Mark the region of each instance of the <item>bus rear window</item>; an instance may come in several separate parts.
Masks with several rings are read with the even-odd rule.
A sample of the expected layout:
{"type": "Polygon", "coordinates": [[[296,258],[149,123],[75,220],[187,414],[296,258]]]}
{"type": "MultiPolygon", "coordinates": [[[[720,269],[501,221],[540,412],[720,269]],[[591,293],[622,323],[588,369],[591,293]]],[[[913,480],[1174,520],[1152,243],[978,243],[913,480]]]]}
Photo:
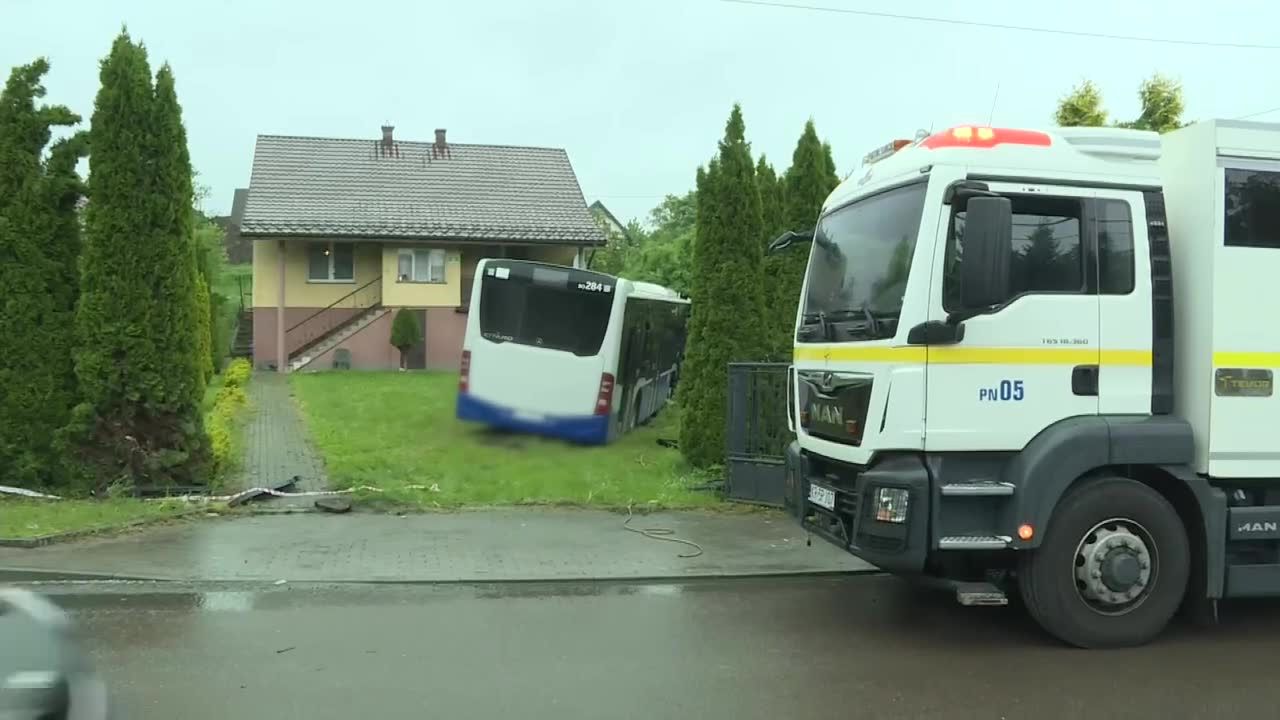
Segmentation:
{"type": "Polygon", "coordinates": [[[579,356],[593,356],[599,353],[609,321],[614,293],[571,289],[568,283],[553,281],[557,279],[538,275],[519,277],[513,272],[507,279],[486,275],[482,280],[480,303],[480,329],[482,337],[495,342],[509,342],[570,352],[579,356]]]}

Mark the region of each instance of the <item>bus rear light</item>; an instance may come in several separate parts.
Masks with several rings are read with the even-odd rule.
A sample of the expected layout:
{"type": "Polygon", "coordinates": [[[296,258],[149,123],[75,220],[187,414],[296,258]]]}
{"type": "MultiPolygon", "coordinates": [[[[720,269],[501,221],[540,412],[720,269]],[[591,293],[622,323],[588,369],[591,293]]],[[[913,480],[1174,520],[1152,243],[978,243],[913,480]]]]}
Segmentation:
{"type": "Polygon", "coordinates": [[[610,415],[612,408],[612,400],[615,381],[614,376],[609,373],[602,373],[598,393],[594,414],[597,415],[610,415]]]}
{"type": "Polygon", "coordinates": [[[460,364],[459,393],[465,393],[469,391],[469,377],[471,357],[471,352],[468,350],[463,350],[460,364]]]}
{"type": "Polygon", "coordinates": [[[990,148],[1003,144],[1047,147],[1051,145],[1050,135],[1038,131],[1015,129],[965,126],[948,129],[930,136],[920,143],[921,147],[935,149],[960,147],[979,148],[990,148]]]}

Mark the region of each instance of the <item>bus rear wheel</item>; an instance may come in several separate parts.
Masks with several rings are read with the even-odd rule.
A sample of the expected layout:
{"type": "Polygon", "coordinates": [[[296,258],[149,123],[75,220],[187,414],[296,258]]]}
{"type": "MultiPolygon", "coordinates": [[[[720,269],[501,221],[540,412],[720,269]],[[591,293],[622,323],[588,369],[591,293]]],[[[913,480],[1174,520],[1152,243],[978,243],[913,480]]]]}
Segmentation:
{"type": "Polygon", "coordinates": [[[1175,509],[1163,496],[1144,484],[1122,477],[1107,477],[1089,481],[1069,491],[1055,509],[1041,546],[1021,559],[1018,574],[1020,593],[1030,614],[1045,630],[1069,644],[1087,648],[1127,647],[1146,643],[1160,633],[1177,611],[1185,592],[1191,564],[1187,534],[1175,509]]]}

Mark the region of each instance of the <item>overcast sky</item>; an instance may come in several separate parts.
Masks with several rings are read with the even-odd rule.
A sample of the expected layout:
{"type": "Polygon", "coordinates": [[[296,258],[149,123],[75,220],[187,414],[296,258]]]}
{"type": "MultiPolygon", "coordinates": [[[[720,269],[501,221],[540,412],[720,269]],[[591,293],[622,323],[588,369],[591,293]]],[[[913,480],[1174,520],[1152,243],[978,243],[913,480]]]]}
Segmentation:
{"type": "MultiPolygon", "coordinates": [[[[600,198],[621,218],[641,217],[665,195],[691,188],[696,167],[712,155],[732,102],[743,103],[749,141],[783,170],[806,118],[814,117],[820,134],[832,143],[841,176],[855,167],[864,152],[917,129],[987,121],[995,98],[994,125],[1047,126],[1057,98],[1084,77],[1100,85],[1113,116],[1136,116],[1138,82],[1157,69],[1184,82],[1188,118],[1237,117],[1277,108],[1255,119],[1280,121],[1280,51],[1186,46],[1088,38],[733,4],[717,0],[373,0],[366,2],[207,0],[197,4],[156,0],[0,0],[0,66],[6,69],[44,54],[52,63],[47,101],[67,104],[88,119],[97,87],[97,65],[123,22],[148,48],[154,66],[167,59],[175,69],[194,165],[212,192],[205,209],[215,214],[228,211],[234,189],[248,184],[255,136],[261,133],[377,138],[383,121],[390,121],[401,139],[431,140],[435,127],[447,128],[450,141],[565,147],[589,202],[600,198]]],[[[910,5],[879,0],[796,0],[802,4],[1102,33],[1252,44],[1280,44],[1280,5],[1263,1],[1059,2],[918,0],[910,5]]]]}

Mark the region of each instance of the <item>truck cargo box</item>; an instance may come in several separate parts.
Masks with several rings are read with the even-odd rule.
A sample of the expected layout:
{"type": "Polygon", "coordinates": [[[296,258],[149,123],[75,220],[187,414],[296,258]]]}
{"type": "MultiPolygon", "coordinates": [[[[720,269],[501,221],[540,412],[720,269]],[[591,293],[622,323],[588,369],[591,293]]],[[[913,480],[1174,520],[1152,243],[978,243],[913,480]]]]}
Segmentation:
{"type": "Polygon", "coordinates": [[[1280,305],[1280,124],[1217,120],[1199,123],[1164,135],[1160,166],[1165,195],[1173,268],[1175,344],[1175,410],[1192,424],[1196,441],[1196,471],[1223,478],[1280,477],[1280,399],[1274,389],[1275,372],[1280,366],[1280,324],[1272,314],[1280,305]]]}

